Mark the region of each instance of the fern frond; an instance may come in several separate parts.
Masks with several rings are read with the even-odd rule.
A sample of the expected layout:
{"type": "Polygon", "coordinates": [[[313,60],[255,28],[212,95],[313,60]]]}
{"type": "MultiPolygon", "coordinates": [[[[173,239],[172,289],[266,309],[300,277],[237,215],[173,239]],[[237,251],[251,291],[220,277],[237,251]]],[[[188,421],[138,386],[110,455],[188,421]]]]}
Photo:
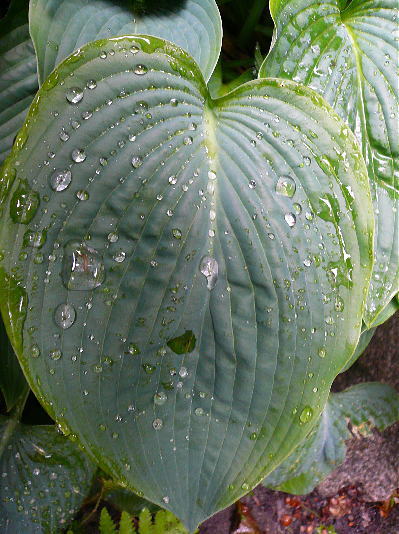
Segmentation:
{"type": "Polygon", "coordinates": [[[101,511],[100,518],[99,526],[100,534],[117,534],[115,525],[106,507],[103,507],[101,511]]]}
{"type": "Polygon", "coordinates": [[[119,534],[136,534],[136,530],[133,524],[132,518],[127,511],[123,511],[121,515],[120,523],[119,528],[119,534]]]}
{"type": "Polygon", "coordinates": [[[143,509],[139,516],[139,534],[153,534],[153,529],[152,518],[151,514],[147,508],[143,509]]]}

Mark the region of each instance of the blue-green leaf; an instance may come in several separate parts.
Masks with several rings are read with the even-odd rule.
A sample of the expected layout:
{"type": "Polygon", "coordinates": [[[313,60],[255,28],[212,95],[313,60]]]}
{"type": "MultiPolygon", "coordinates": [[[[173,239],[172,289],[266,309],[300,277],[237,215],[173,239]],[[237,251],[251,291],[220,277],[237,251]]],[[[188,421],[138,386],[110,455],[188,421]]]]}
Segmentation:
{"type": "Polygon", "coordinates": [[[399,420],[399,394],[390,386],[378,383],[364,383],[352,387],[341,393],[332,393],[317,424],[303,443],[263,482],[265,486],[296,494],[305,494],[310,492],[332,471],[344,462],[346,451],[345,441],[357,434],[367,435],[373,427],[382,430],[399,420]],[[348,427],[349,420],[351,424],[351,432],[348,427]]]}
{"type": "Polygon", "coordinates": [[[366,169],[353,135],[323,99],[310,89],[280,79],[256,80],[217,100],[211,100],[199,68],[185,52],[170,43],[143,35],[91,43],[59,66],[41,88],[3,172],[13,178],[4,198],[0,242],[5,254],[1,270],[9,286],[24,292],[26,306],[16,306],[13,292],[4,292],[3,311],[12,310],[9,331],[21,340],[17,353],[32,387],[66,434],[72,432],[111,475],[148,499],[176,513],[192,532],[203,519],[245,494],[279,464],[304,439],[322,411],[333,379],[354,352],[358,339],[372,264],[373,216],[366,169]]]}
{"type": "Polygon", "coordinates": [[[28,10],[29,4],[28,0],[12,0],[7,16],[0,21],[0,163],[4,160],[13,143],[15,136],[23,124],[29,107],[38,88],[36,58],[29,32],[28,23],[28,10]]]}
{"type": "Polygon", "coordinates": [[[341,11],[342,3],[337,0],[322,2],[315,0],[271,0],[270,7],[276,25],[273,46],[261,69],[260,76],[274,76],[291,79],[307,85],[322,94],[355,133],[361,145],[368,169],[376,216],[375,253],[375,263],[364,320],[369,327],[378,320],[379,315],[399,289],[399,164],[399,90],[397,64],[399,49],[398,20],[398,0],[353,0],[341,11]]]}
{"type": "Polygon", "coordinates": [[[30,29],[38,59],[40,84],[41,84],[57,65],[73,52],[89,42],[97,39],[136,34],[146,34],[172,41],[191,54],[200,67],[206,80],[210,78],[218,60],[221,48],[222,28],[220,15],[215,0],[146,0],[138,2],[126,0],[31,0],[30,15],[30,29]]]}

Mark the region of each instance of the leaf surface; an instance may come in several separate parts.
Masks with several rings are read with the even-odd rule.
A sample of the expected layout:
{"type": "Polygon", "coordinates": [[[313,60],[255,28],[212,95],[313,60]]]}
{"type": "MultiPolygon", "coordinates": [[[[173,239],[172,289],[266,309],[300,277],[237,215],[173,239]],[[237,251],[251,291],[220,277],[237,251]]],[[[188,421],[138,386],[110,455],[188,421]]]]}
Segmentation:
{"type": "Polygon", "coordinates": [[[13,419],[0,416],[0,498],[0,531],[6,533],[16,533],[33,534],[58,532],[65,528],[79,508],[90,487],[94,468],[87,458],[73,443],[57,432],[54,426],[30,426],[21,424],[13,419]]]}
{"type": "Polygon", "coordinates": [[[66,433],[73,432],[104,468],[146,498],[176,513],[192,531],[207,517],[249,491],[300,443],[322,411],[332,381],[356,348],[371,267],[370,247],[373,241],[373,219],[365,165],[351,133],[342,134],[345,125],[320,96],[304,86],[276,79],[252,81],[219,100],[211,100],[198,67],[185,52],[166,41],[140,36],[87,44],[78,59],[64,61],[43,85],[3,172],[11,178],[4,199],[0,244],[6,250],[2,266],[4,293],[2,308],[10,316],[9,333],[22,340],[17,353],[33,389],[66,433]]]}
{"type": "Polygon", "coordinates": [[[366,324],[370,327],[398,290],[399,284],[399,133],[398,109],[399,101],[397,63],[399,42],[398,25],[398,5],[396,0],[353,0],[341,13],[339,0],[323,2],[312,0],[271,0],[270,7],[276,26],[273,46],[260,71],[260,76],[273,76],[291,79],[307,85],[322,94],[355,133],[361,145],[368,169],[376,215],[375,262],[365,317],[366,324]]]}
{"type": "Polygon", "coordinates": [[[28,27],[28,0],[12,0],[7,16],[0,20],[0,164],[4,160],[13,143],[15,136],[23,124],[29,107],[38,88],[36,58],[28,27]]]}
{"type": "Polygon", "coordinates": [[[38,59],[40,84],[41,84],[57,65],[73,52],[89,42],[97,39],[136,34],[146,34],[172,41],[192,55],[200,67],[207,81],[210,77],[218,60],[221,48],[222,30],[221,19],[215,0],[149,0],[133,2],[129,0],[48,0],[32,0],[30,10],[30,28],[38,59]]]}
{"type": "Polygon", "coordinates": [[[331,472],[344,462],[346,451],[345,441],[349,439],[354,435],[367,435],[373,427],[382,430],[399,420],[399,395],[394,389],[387,385],[378,383],[364,383],[352,387],[341,393],[331,393],[318,424],[312,430],[306,440],[262,483],[267,487],[295,494],[305,494],[310,492],[331,472]],[[348,427],[348,420],[352,426],[350,431],[348,427]]]}

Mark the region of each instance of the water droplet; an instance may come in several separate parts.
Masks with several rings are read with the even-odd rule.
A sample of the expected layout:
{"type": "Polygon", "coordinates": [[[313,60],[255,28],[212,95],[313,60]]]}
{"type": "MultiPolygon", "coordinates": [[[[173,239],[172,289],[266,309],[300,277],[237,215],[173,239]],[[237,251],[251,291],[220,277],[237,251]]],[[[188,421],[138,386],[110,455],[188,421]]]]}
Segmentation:
{"type": "Polygon", "coordinates": [[[303,262],[303,264],[307,267],[311,266],[312,262],[313,261],[309,258],[306,258],[303,262]]]}
{"type": "Polygon", "coordinates": [[[152,425],[155,430],[159,430],[163,427],[163,423],[162,419],[158,418],[156,418],[155,420],[154,418],[152,425]]]}
{"type": "Polygon", "coordinates": [[[186,367],[182,366],[179,371],[179,376],[182,378],[184,378],[188,376],[188,371],[186,367]]]}
{"type": "Polygon", "coordinates": [[[177,177],[174,175],[173,175],[168,178],[168,182],[172,185],[175,185],[177,182],[177,177]]]}
{"type": "Polygon", "coordinates": [[[70,170],[56,171],[50,176],[50,184],[52,189],[57,192],[60,192],[66,189],[70,184],[72,180],[72,174],[70,170]]]}
{"type": "Polygon", "coordinates": [[[203,416],[205,413],[203,409],[204,408],[199,407],[194,410],[195,415],[199,416],[203,416]]]}
{"type": "Polygon", "coordinates": [[[185,145],[191,145],[193,142],[193,138],[189,136],[184,138],[183,143],[185,145]]]}
{"type": "Polygon", "coordinates": [[[208,256],[204,256],[201,260],[200,265],[200,272],[206,277],[207,281],[207,287],[210,291],[215,287],[218,277],[218,265],[217,261],[213,258],[208,256]]]}
{"type": "Polygon", "coordinates": [[[72,87],[67,91],[66,96],[67,101],[72,104],[78,104],[83,98],[84,93],[82,89],[78,87],[72,87]]]}
{"type": "Polygon", "coordinates": [[[311,158],[310,158],[306,156],[303,159],[306,166],[309,166],[311,163],[311,158]]]}
{"type": "Polygon", "coordinates": [[[182,233],[180,229],[176,228],[175,228],[173,229],[172,230],[172,234],[174,238],[180,240],[182,237],[182,233]]]}
{"type": "Polygon", "coordinates": [[[36,345],[32,345],[31,350],[31,356],[34,358],[36,358],[40,356],[40,350],[38,346],[36,345]]]}
{"type": "Polygon", "coordinates": [[[296,223],[296,216],[292,213],[286,213],[284,217],[286,222],[290,227],[294,227],[296,223]]]}
{"type": "Polygon", "coordinates": [[[170,105],[174,107],[178,106],[178,100],[176,98],[172,98],[170,101],[170,105]]]}
{"type": "Polygon", "coordinates": [[[97,86],[97,82],[94,80],[89,80],[86,85],[87,88],[91,90],[95,89],[97,86]]]}
{"type": "Polygon", "coordinates": [[[159,392],[154,395],[154,403],[157,405],[164,405],[167,400],[167,395],[163,392],[159,392]]]}
{"type": "Polygon", "coordinates": [[[211,180],[215,180],[216,178],[216,172],[211,170],[208,173],[208,178],[211,180]]]}
{"type": "Polygon", "coordinates": [[[300,421],[300,422],[304,424],[309,422],[311,419],[313,415],[313,411],[311,407],[309,406],[305,406],[302,411],[299,417],[300,421]]]}
{"type": "Polygon", "coordinates": [[[63,303],[58,306],[54,314],[55,323],[63,329],[67,329],[71,327],[74,323],[76,318],[76,312],[74,308],[71,304],[63,303]]]}
{"type": "Polygon", "coordinates": [[[110,243],[114,243],[118,241],[119,237],[118,233],[112,232],[108,234],[107,238],[110,243]]]}
{"type": "Polygon", "coordinates": [[[276,239],[275,238],[275,235],[272,233],[268,233],[268,237],[272,240],[276,239]]]}
{"type": "Polygon", "coordinates": [[[74,149],[71,154],[72,160],[77,163],[81,163],[81,162],[85,161],[86,157],[85,151],[82,149],[74,149]]]}
{"type": "Polygon", "coordinates": [[[36,213],[40,202],[39,194],[30,188],[28,182],[25,180],[20,180],[20,182],[10,201],[10,216],[13,221],[17,223],[28,224],[32,219],[36,213]]]}
{"type": "Polygon", "coordinates": [[[323,348],[319,348],[318,353],[319,357],[324,358],[326,355],[326,350],[322,347],[323,348]]]}
{"type": "Polygon", "coordinates": [[[120,250],[113,256],[114,261],[118,262],[116,263],[121,263],[125,260],[126,256],[126,254],[124,251],[120,250]]]}
{"type": "Polygon", "coordinates": [[[36,468],[32,470],[33,474],[33,475],[38,476],[40,473],[40,469],[38,468],[36,468]]]}
{"type": "Polygon", "coordinates": [[[67,130],[63,129],[59,132],[59,137],[61,141],[65,142],[69,140],[70,136],[69,135],[66,131],[67,130]]]}
{"type": "Polygon", "coordinates": [[[145,65],[139,64],[135,66],[134,73],[138,75],[143,75],[147,73],[148,71],[148,69],[145,65]]]}
{"type": "Polygon", "coordinates": [[[294,203],[293,206],[295,211],[297,215],[301,214],[302,210],[302,206],[298,203],[294,203]]]}
{"type": "Polygon", "coordinates": [[[254,189],[256,186],[257,185],[255,180],[250,180],[248,184],[248,185],[250,189],[254,189]]]}
{"type": "Polygon", "coordinates": [[[143,162],[142,157],[138,156],[134,156],[131,161],[133,167],[135,168],[139,168],[142,164],[143,162]]]}
{"type": "Polygon", "coordinates": [[[172,217],[173,215],[173,211],[170,209],[169,208],[166,212],[167,216],[172,217]]]}
{"type": "Polygon", "coordinates": [[[64,251],[62,274],[62,279],[66,288],[72,290],[92,290],[99,286],[103,283],[105,276],[103,260],[101,254],[96,250],[80,242],[73,241],[66,244],[64,251]]]}
{"type": "Polygon", "coordinates": [[[241,487],[241,489],[245,491],[249,491],[250,487],[247,483],[243,483],[241,487]]]}
{"type": "Polygon", "coordinates": [[[60,359],[62,357],[62,353],[59,349],[55,349],[55,350],[50,351],[50,358],[55,361],[60,359]]]}
{"type": "Polygon", "coordinates": [[[281,176],[277,182],[276,187],[276,193],[280,195],[286,196],[290,198],[294,196],[296,189],[296,185],[293,179],[289,176],[281,176]]]}
{"type": "Polygon", "coordinates": [[[87,201],[89,198],[89,193],[85,190],[79,190],[76,192],[76,196],[79,200],[83,201],[87,201]]]}

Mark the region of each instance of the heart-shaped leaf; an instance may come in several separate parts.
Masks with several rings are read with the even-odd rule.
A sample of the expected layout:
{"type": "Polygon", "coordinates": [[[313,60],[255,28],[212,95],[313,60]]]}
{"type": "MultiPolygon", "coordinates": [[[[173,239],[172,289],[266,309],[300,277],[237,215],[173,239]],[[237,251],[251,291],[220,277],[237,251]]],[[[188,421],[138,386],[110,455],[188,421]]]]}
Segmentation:
{"type": "Polygon", "coordinates": [[[171,509],[192,531],[200,521],[244,494],[277,466],[308,433],[326,403],[331,382],[355,349],[359,337],[365,297],[372,266],[373,218],[365,166],[352,133],[318,94],[295,83],[276,79],[251,81],[221,99],[211,100],[198,67],[182,49],[160,39],[138,36],[92,42],[59,66],[42,87],[3,171],[6,175],[0,244],[5,249],[1,272],[4,288],[3,311],[10,317],[9,334],[20,340],[18,354],[33,389],[66,433],[73,432],[105,469],[150,500],[171,509]]]}
{"type": "Polygon", "coordinates": [[[13,0],[6,17],[0,20],[0,163],[4,160],[13,143],[15,136],[23,124],[29,107],[38,88],[36,58],[28,27],[28,10],[29,4],[28,0],[13,0]]]}
{"type": "Polygon", "coordinates": [[[6,403],[7,411],[10,411],[15,405],[19,399],[26,396],[29,388],[22,371],[21,367],[9,341],[3,321],[0,316],[0,366],[1,370],[0,375],[0,390],[4,397],[6,403]]]}
{"type": "Polygon", "coordinates": [[[346,450],[345,440],[356,434],[367,435],[373,427],[383,430],[394,423],[399,419],[399,394],[388,385],[376,383],[364,383],[354,386],[343,392],[331,394],[320,419],[307,438],[263,483],[267,487],[296,494],[305,494],[310,492],[332,471],[344,462],[346,450]],[[348,428],[348,420],[352,424],[351,433],[348,428]]]}
{"type": "Polygon", "coordinates": [[[32,534],[60,532],[72,518],[79,508],[90,487],[95,468],[77,446],[63,436],[52,426],[32,426],[24,425],[13,419],[0,416],[0,500],[0,532],[32,534]]]}
{"type": "Polygon", "coordinates": [[[399,39],[398,28],[398,5],[396,0],[352,0],[347,7],[337,0],[326,2],[314,0],[271,0],[270,7],[276,26],[274,44],[261,69],[260,76],[273,76],[292,79],[305,84],[322,94],[356,134],[361,144],[368,168],[376,214],[375,263],[364,321],[370,326],[399,289],[399,229],[398,190],[399,154],[398,107],[399,103],[397,65],[399,39]],[[346,8],[341,13],[340,7],[346,8]]]}
{"type": "Polygon", "coordinates": [[[38,59],[40,84],[41,84],[57,65],[74,51],[93,40],[117,36],[137,34],[146,34],[172,41],[190,53],[200,67],[206,80],[210,78],[219,57],[221,48],[222,32],[221,18],[215,0],[141,0],[137,1],[127,0],[45,0],[31,0],[30,15],[30,29],[38,59]]]}

